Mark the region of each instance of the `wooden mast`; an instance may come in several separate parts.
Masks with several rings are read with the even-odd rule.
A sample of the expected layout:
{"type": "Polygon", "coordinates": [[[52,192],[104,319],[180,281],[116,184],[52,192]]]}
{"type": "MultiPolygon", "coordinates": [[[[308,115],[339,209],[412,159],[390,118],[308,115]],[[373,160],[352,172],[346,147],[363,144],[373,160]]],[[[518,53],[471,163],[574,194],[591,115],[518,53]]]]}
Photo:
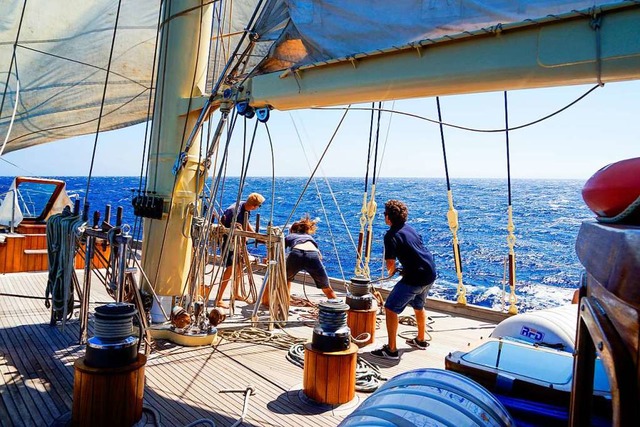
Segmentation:
{"type": "Polygon", "coordinates": [[[175,177],[172,171],[175,160],[184,148],[202,107],[202,96],[205,92],[208,53],[211,37],[212,5],[202,6],[202,0],[173,0],[163,4],[169,9],[164,13],[158,61],[157,83],[149,157],[149,166],[146,185],[147,191],[156,191],[155,195],[164,199],[164,214],[159,220],[145,218],[143,234],[143,268],[158,295],[181,295],[188,274],[193,244],[189,235],[192,215],[191,204],[197,200],[198,192],[202,192],[203,178],[198,176],[199,133],[194,136],[185,165],[175,177]]]}

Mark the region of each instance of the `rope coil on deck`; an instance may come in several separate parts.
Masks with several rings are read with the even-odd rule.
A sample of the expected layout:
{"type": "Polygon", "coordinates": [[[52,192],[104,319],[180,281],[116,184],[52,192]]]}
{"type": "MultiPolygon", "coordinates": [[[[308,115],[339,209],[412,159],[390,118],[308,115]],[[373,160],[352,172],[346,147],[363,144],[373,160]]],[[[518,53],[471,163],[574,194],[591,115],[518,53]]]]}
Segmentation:
{"type": "MultiPolygon", "coordinates": [[[[356,381],[355,390],[362,392],[372,392],[376,390],[380,387],[380,383],[387,380],[387,378],[383,377],[379,367],[359,357],[358,356],[356,368],[356,381]]],[[[288,351],[286,358],[292,363],[300,368],[304,368],[304,343],[299,343],[291,346],[288,351]]]]}

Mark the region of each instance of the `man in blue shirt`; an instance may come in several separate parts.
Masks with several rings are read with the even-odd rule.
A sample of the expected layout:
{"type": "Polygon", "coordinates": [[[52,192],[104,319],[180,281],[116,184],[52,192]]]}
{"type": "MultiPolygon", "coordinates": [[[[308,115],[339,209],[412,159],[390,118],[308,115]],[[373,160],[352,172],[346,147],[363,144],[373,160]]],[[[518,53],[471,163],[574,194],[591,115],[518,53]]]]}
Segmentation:
{"type": "MultiPolygon", "coordinates": [[[[244,220],[245,212],[250,212],[260,207],[265,199],[260,193],[252,193],[248,196],[246,201],[240,201],[237,207],[235,203],[227,207],[220,220],[221,224],[228,228],[234,227],[248,231],[255,231],[249,222],[244,229],[244,220]],[[236,213],[235,218],[235,225],[234,222],[234,213],[236,213]]],[[[222,277],[215,301],[216,306],[224,308],[228,308],[228,304],[222,301],[223,295],[233,270],[232,266],[234,257],[234,252],[232,248],[229,248],[225,262],[226,267],[223,273],[222,277]]],[[[225,238],[225,243],[229,240],[225,238]]],[[[225,244],[221,245],[224,249],[225,244]]]]}
{"type": "Polygon", "coordinates": [[[389,275],[396,274],[396,258],[402,266],[401,279],[396,284],[385,302],[386,325],[388,334],[388,344],[377,350],[370,352],[373,356],[396,360],[400,359],[396,342],[398,326],[398,317],[409,304],[414,309],[418,330],[417,337],[406,341],[409,346],[423,351],[428,345],[425,335],[426,329],[426,314],[424,308],[425,302],[428,292],[436,278],[436,269],[432,254],[423,244],[422,238],[413,227],[406,223],[408,215],[408,209],[403,202],[396,200],[389,200],[385,205],[385,223],[390,227],[384,237],[385,262],[389,275]]]}

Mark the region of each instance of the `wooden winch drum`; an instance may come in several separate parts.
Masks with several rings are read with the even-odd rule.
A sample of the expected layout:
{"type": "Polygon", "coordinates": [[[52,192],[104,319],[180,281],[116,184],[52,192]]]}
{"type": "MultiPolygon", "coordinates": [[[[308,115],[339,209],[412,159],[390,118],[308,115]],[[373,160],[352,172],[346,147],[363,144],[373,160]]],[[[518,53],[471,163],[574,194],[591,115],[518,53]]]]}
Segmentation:
{"type": "Polygon", "coordinates": [[[304,365],[303,392],[309,398],[319,403],[328,404],[343,404],[351,401],[355,396],[356,373],[358,346],[352,343],[348,349],[335,352],[324,352],[315,350],[310,343],[306,343],[305,348],[304,365]]]}
{"type": "Polygon", "coordinates": [[[375,339],[376,320],[377,308],[375,305],[367,310],[355,310],[351,309],[348,311],[347,324],[351,331],[351,335],[356,338],[361,334],[365,333],[369,333],[370,337],[367,341],[358,343],[359,346],[364,346],[373,343],[375,339]]]}
{"type": "Polygon", "coordinates": [[[110,427],[115,426],[132,426],[141,419],[143,402],[144,386],[144,368],[147,360],[145,354],[138,354],[135,362],[125,366],[113,368],[98,368],[85,365],[85,357],[77,359],[74,364],[75,369],[72,412],[72,426],[110,427]]]}

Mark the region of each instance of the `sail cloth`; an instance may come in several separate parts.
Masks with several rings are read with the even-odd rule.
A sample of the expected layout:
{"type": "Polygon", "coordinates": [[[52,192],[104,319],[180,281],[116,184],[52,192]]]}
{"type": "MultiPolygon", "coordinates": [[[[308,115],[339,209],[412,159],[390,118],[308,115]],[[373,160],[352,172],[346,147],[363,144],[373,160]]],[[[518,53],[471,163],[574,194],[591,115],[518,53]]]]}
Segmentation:
{"type": "MultiPolygon", "coordinates": [[[[22,0],[3,0],[0,15],[0,92],[6,95],[0,118],[0,136],[3,141],[8,130],[14,105],[18,102],[17,114],[5,151],[9,152],[41,143],[96,132],[118,4],[115,0],[52,0],[44,1],[22,0]],[[19,36],[12,69],[9,69],[18,32],[19,36]],[[18,78],[20,83],[19,100],[16,99],[16,82],[18,78]],[[23,7],[26,2],[24,16],[20,25],[23,7]],[[4,88],[10,71],[8,88],[4,88]]],[[[146,120],[158,16],[159,0],[123,0],[120,13],[111,69],[101,125],[101,130],[111,130],[146,120]]]]}
{"type": "MultiPolygon", "coordinates": [[[[247,36],[237,53],[245,53],[240,66],[227,68],[236,82],[250,74],[268,73],[307,64],[333,61],[361,53],[372,53],[428,39],[438,38],[505,24],[582,10],[613,1],[583,0],[394,0],[241,0],[221,0],[209,4],[215,13],[208,88],[212,88],[251,20],[256,5],[262,5],[252,26],[252,44],[247,36]]],[[[4,140],[9,129],[14,105],[18,103],[17,113],[5,153],[45,142],[96,132],[118,4],[112,0],[49,0],[45,2],[30,0],[3,0],[0,12],[0,92],[6,95],[0,115],[0,139],[4,140]],[[16,99],[17,78],[20,82],[19,99],[16,99]],[[27,2],[21,25],[22,8],[27,2]],[[15,61],[12,61],[16,37],[15,61]]],[[[100,131],[120,128],[144,121],[147,114],[160,0],[122,0],[118,27],[100,131]]]]}
{"type": "Polygon", "coordinates": [[[407,45],[413,42],[451,36],[492,27],[501,24],[514,23],[544,18],[550,15],[566,14],[578,10],[585,11],[594,6],[613,3],[613,1],[581,0],[450,0],[446,1],[428,0],[378,0],[356,1],[332,0],[288,0],[289,22],[270,58],[263,66],[267,70],[273,70],[272,64],[276,60],[285,61],[290,60],[289,66],[298,66],[311,63],[326,62],[363,53],[369,53],[407,45]]]}

